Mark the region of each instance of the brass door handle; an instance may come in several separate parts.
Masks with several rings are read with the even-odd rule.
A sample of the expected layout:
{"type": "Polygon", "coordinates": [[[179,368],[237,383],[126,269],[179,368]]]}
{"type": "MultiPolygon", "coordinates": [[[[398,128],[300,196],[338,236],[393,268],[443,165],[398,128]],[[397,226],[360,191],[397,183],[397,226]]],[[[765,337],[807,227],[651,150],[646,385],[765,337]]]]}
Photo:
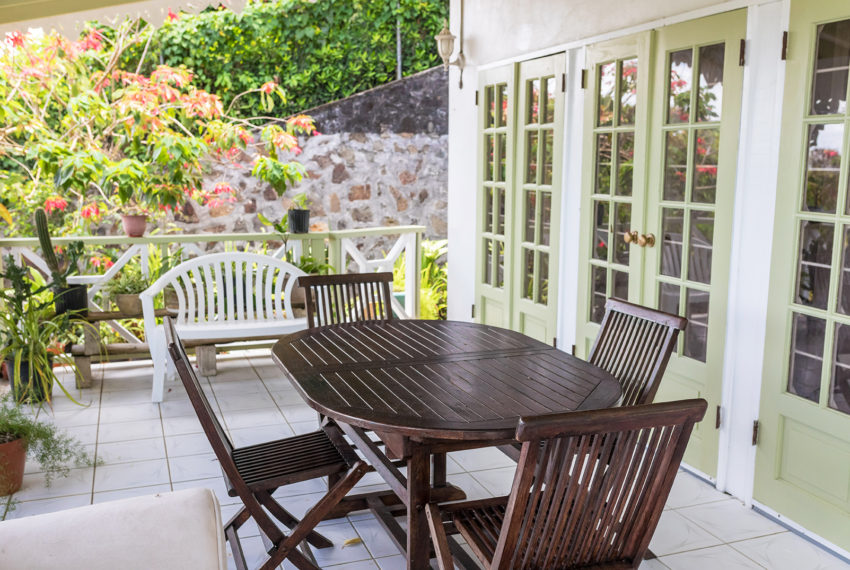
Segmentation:
{"type": "Polygon", "coordinates": [[[639,236],[638,232],[635,229],[629,232],[625,232],[623,238],[624,242],[628,244],[634,242],[638,242],[639,236]]]}
{"type": "Polygon", "coordinates": [[[650,233],[645,235],[641,234],[637,240],[638,245],[642,247],[654,247],[656,240],[654,234],[650,233]]]}

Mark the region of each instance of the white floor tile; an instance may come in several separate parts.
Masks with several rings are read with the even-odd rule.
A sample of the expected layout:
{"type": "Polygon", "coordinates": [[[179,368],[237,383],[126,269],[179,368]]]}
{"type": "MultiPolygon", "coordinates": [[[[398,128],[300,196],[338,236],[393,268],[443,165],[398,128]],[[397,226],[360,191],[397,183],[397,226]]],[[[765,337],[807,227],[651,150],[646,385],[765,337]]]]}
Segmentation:
{"type": "Polygon", "coordinates": [[[160,419],[145,419],[135,421],[101,424],[99,427],[98,439],[99,443],[106,443],[158,437],[162,437],[163,433],[162,423],[160,419]]]}
{"type": "Polygon", "coordinates": [[[650,550],[659,557],[665,555],[714,546],[721,544],[721,540],[680,514],[675,510],[666,510],[662,515],[650,544],[650,550]]]}
{"type": "Polygon", "coordinates": [[[164,417],[162,420],[162,428],[166,437],[196,433],[203,433],[203,428],[199,420],[194,416],[183,416],[179,417],[164,417]]]}
{"type": "Polygon", "coordinates": [[[717,490],[708,483],[684,471],[679,471],[674,482],[670,495],[666,504],[666,508],[679,508],[720,501],[729,500],[729,496],[717,490]]]}
{"type": "Polygon", "coordinates": [[[95,492],[93,502],[97,503],[136,497],[143,496],[154,495],[158,493],[166,493],[172,491],[171,484],[160,484],[158,485],[135,487],[113,491],[95,492]]]}
{"type": "Polygon", "coordinates": [[[672,570],[761,570],[761,566],[733,549],[728,544],[711,547],[661,557],[660,561],[672,570]]]}
{"type": "Polygon", "coordinates": [[[679,509],[677,512],[710,532],[725,542],[731,542],[784,532],[785,528],[747,508],[735,499],[726,499],[728,500],[679,509]]]}
{"type": "Polygon", "coordinates": [[[407,567],[406,558],[401,555],[392,556],[379,558],[375,560],[381,570],[406,570],[407,567]]]}
{"type": "Polygon", "coordinates": [[[816,570],[850,570],[850,565],[835,557],[804,539],[790,532],[783,533],[732,543],[731,547],[770,570],[795,570],[799,569],[816,570]]]}
{"type": "Polygon", "coordinates": [[[504,468],[476,471],[470,473],[486,490],[494,496],[501,496],[510,494],[514,478],[516,471],[516,467],[504,467],[504,468]]]}
{"type": "Polygon", "coordinates": [[[98,425],[86,425],[88,426],[63,427],[63,431],[69,435],[70,435],[83,444],[93,444],[97,441],[98,433],[98,425]]]}
{"type": "Polygon", "coordinates": [[[207,454],[212,452],[212,448],[207,437],[204,433],[196,433],[192,434],[186,434],[174,436],[165,436],[165,446],[169,458],[191,455],[207,454]]]}
{"type": "MultiPolygon", "coordinates": [[[[91,492],[82,494],[20,502],[15,505],[13,510],[7,512],[4,520],[9,520],[58,511],[87,505],[91,503],[91,492]]],[[[5,509],[5,498],[4,496],[3,507],[5,509]]]]}
{"type": "Polygon", "coordinates": [[[63,411],[56,410],[51,414],[40,415],[39,419],[43,421],[51,421],[56,424],[65,428],[80,426],[95,425],[99,422],[100,406],[83,407],[76,406],[76,408],[63,411]]]}
{"type": "Polygon", "coordinates": [[[147,403],[120,405],[103,407],[100,416],[100,425],[122,422],[129,422],[147,420],[159,420],[160,416],[159,405],[148,402],[147,403]]]}
{"type": "Polygon", "coordinates": [[[293,423],[305,422],[313,420],[318,421],[318,412],[304,404],[293,406],[281,406],[280,410],[288,422],[293,423]]]}
{"type": "Polygon", "coordinates": [[[101,406],[107,406],[127,405],[151,403],[151,388],[149,387],[147,389],[143,389],[103,392],[101,399],[101,406]]]}
{"type": "Polygon", "coordinates": [[[219,476],[206,479],[185,481],[181,482],[174,482],[172,486],[175,491],[183,489],[196,488],[204,488],[211,489],[215,494],[219,502],[222,507],[235,504],[241,504],[239,497],[229,497],[223,478],[219,473],[219,476]]]}
{"type": "Polygon", "coordinates": [[[315,548],[311,549],[320,567],[328,567],[333,565],[358,561],[370,560],[370,553],[362,543],[345,545],[346,540],[359,537],[352,524],[347,521],[343,523],[323,525],[320,532],[334,543],[332,547],[320,549],[315,548]]]}
{"type": "Polygon", "coordinates": [[[174,482],[178,482],[211,478],[221,474],[220,464],[213,453],[207,454],[169,458],[168,462],[170,467],[171,479],[174,482]]]}
{"type": "Polygon", "coordinates": [[[70,470],[68,477],[62,477],[54,478],[50,486],[46,486],[44,477],[41,473],[24,475],[22,488],[14,496],[15,500],[23,501],[83,494],[92,492],[94,473],[94,468],[79,468],[70,470]]]}
{"type": "Polygon", "coordinates": [[[165,446],[161,437],[154,438],[110,443],[102,443],[97,446],[97,457],[107,465],[165,458],[165,446]]]}
{"type": "Polygon", "coordinates": [[[292,422],[289,424],[294,432],[299,435],[311,432],[319,429],[319,424],[318,417],[317,417],[310,421],[292,422]]]}
{"type": "Polygon", "coordinates": [[[233,445],[237,447],[252,445],[289,437],[293,435],[292,429],[285,423],[282,422],[276,425],[270,425],[254,427],[247,427],[239,429],[230,429],[230,435],[233,445]]]}
{"type": "Polygon", "coordinates": [[[363,541],[366,547],[373,558],[396,555],[400,553],[397,547],[374,516],[353,521],[352,524],[363,541]]]}
{"type": "Polygon", "coordinates": [[[229,412],[225,412],[223,416],[228,429],[233,430],[244,428],[254,428],[260,426],[275,426],[283,424],[285,420],[280,411],[276,408],[259,410],[244,410],[229,412]]]}
{"type": "Polygon", "coordinates": [[[169,483],[168,465],[165,459],[152,460],[101,466],[96,468],[94,487],[94,492],[108,491],[169,483]]]}
{"type": "Polygon", "coordinates": [[[490,469],[504,467],[515,467],[516,463],[496,448],[492,447],[488,448],[473,449],[450,453],[451,458],[467,471],[490,469]]]}

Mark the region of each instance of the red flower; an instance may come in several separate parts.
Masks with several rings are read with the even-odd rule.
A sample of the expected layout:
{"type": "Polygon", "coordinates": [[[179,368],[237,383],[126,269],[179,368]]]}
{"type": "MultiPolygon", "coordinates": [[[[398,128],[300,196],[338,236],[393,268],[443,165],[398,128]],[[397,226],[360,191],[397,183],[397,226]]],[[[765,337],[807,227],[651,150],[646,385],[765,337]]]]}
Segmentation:
{"type": "Polygon", "coordinates": [[[12,32],[6,32],[6,41],[15,47],[23,47],[25,40],[24,35],[17,31],[12,32]]]}
{"type": "Polygon", "coordinates": [[[298,115],[288,119],[286,124],[290,127],[294,127],[300,129],[305,132],[313,132],[315,128],[313,120],[310,116],[306,115],[298,115]]]}
{"type": "Polygon", "coordinates": [[[175,13],[169,8],[168,13],[166,19],[169,22],[177,21],[179,19],[179,15],[175,13]]]}
{"type": "Polygon", "coordinates": [[[225,182],[220,182],[214,187],[213,192],[218,195],[224,193],[232,194],[233,190],[231,186],[225,182]]]}
{"type": "Polygon", "coordinates": [[[290,150],[297,147],[297,138],[293,135],[286,132],[280,132],[274,136],[273,140],[273,144],[282,150],[290,150]]]}
{"type": "Polygon", "coordinates": [[[260,87],[260,90],[267,94],[272,94],[277,86],[277,83],[273,81],[269,81],[265,83],[260,87]]]}
{"type": "Polygon", "coordinates": [[[239,138],[241,139],[243,143],[247,145],[253,142],[253,137],[249,132],[244,130],[240,130],[238,134],[239,138]]]}
{"type": "Polygon", "coordinates": [[[94,51],[100,50],[103,46],[102,42],[103,38],[102,34],[97,30],[91,30],[84,38],[77,43],[77,48],[81,51],[96,50],[94,51]]]}
{"type": "Polygon", "coordinates": [[[81,216],[85,219],[95,218],[99,216],[100,212],[99,208],[96,203],[84,206],[81,210],[81,216]]]}
{"type": "Polygon", "coordinates": [[[46,199],[44,205],[44,207],[47,213],[57,210],[64,211],[68,205],[67,201],[62,198],[58,196],[54,196],[46,199]]]}

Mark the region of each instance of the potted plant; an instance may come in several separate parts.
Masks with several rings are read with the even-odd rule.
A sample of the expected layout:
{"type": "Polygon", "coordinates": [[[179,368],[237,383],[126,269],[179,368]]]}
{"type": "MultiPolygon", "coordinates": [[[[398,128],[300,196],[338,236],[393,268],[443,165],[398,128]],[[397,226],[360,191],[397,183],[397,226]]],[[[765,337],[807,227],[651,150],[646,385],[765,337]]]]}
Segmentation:
{"type": "Polygon", "coordinates": [[[22,484],[26,457],[36,460],[40,465],[48,487],[55,477],[68,475],[70,466],[86,466],[94,463],[82,444],[71,436],[61,431],[52,423],[39,421],[26,414],[12,401],[7,396],[0,400],[0,495],[9,495],[18,491],[22,484]]]}
{"type": "Polygon", "coordinates": [[[53,358],[62,358],[62,348],[70,333],[70,317],[68,313],[56,314],[44,294],[50,286],[43,283],[39,284],[27,275],[27,270],[15,264],[11,255],[5,259],[6,269],[0,275],[0,279],[7,279],[12,287],[0,291],[0,361],[5,362],[15,401],[36,403],[50,402],[54,384],[58,384],[67,394],[53,371],[53,358]]]}
{"type": "Polygon", "coordinates": [[[292,233],[308,233],[310,225],[310,211],[307,206],[307,199],[305,193],[300,193],[295,196],[287,213],[288,225],[292,233]]]}
{"type": "Polygon", "coordinates": [[[36,229],[44,260],[50,270],[54,295],[55,310],[59,314],[71,311],[83,317],[87,314],[88,308],[87,286],[83,284],[68,285],[67,278],[78,269],[78,262],[83,253],[84,244],[80,241],[73,242],[66,247],[61,260],[57,256],[52,243],[47,223],[47,215],[44,209],[40,208],[35,211],[34,217],[36,229]]]}
{"type": "Polygon", "coordinates": [[[143,312],[139,294],[149,287],[151,283],[151,279],[143,275],[140,267],[136,265],[125,265],[116,277],[113,278],[105,287],[106,291],[114,300],[120,311],[125,315],[139,315],[143,312]]]}

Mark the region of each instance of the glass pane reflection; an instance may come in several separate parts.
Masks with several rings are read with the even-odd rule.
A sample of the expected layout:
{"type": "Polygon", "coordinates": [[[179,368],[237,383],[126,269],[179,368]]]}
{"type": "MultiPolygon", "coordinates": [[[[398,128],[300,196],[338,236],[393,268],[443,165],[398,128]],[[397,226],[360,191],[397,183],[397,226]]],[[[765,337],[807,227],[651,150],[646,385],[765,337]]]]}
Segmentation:
{"type": "Polygon", "coordinates": [[[714,220],[714,212],[691,210],[690,214],[688,279],[701,283],[710,284],[711,278],[714,220]]]}
{"type": "Polygon", "coordinates": [[[829,223],[811,222],[802,221],[800,230],[799,263],[796,303],[822,309],[827,309],[828,294],[830,280],[834,225],[829,223]]]}
{"type": "Polygon", "coordinates": [[[620,86],[619,96],[620,100],[619,125],[631,125],[635,123],[635,119],[637,99],[638,58],[634,58],[622,61],[621,66],[620,86]]]}
{"type": "Polygon", "coordinates": [[[599,65],[598,89],[597,87],[598,99],[597,103],[598,113],[597,122],[598,126],[608,126],[613,125],[614,105],[614,96],[616,81],[616,62],[599,65]]]}
{"type": "Polygon", "coordinates": [[[610,194],[611,178],[612,144],[612,133],[603,133],[597,135],[596,156],[596,178],[595,193],[602,194],[610,194]]]}
{"type": "Polygon", "coordinates": [[[535,79],[528,82],[528,92],[527,123],[531,124],[539,121],[540,89],[540,83],[539,79],[535,79]]]}
{"type": "Polygon", "coordinates": [[[670,53],[669,68],[669,100],[668,123],[687,123],[690,119],[690,113],[693,65],[693,51],[689,48],[670,53]]]}
{"type": "Polygon", "coordinates": [[[522,269],[524,273],[523,276],[523,282],[522,297],[528,299],[533,299],[534,289],[534,251],[529,249],[523,248],[523,264],[522,269]]]}
{"type": "Polygon", "coordinates": [[[678,285],[667,283],[659,283],[659,291],[658,306],[661,311],[667,312],[673,314],[680,314],[679,306],[680,294],[680,288],[678,285]]]}
{"type": "Polygon", "coordinates": [[[793,318],[793,324],[791,342],[790,368],[787,388],[788,392],[817,403],[820,396],[820,385],[826,324],[824,320],[816,317],[794,313],[793,318]]]}
{"type": "Polygon", "coordinates": [[[811,113],[817,115],[841,113],[846,113],[846,105],[848,74],[848,66],[850,66],[850,19],[817,26],[817,49],[815,59],[811,113]]]}
{"type": "Polygon", "coordinates": [[[543,122],[550,123],[554,121],[555,113],[555,77],[550,77],[545,80],[546,89],[545,90],[546,97],[545,102],[545,108],[543,118],[543,122]]]}
{"type": "Polygon", "coordinates": [[[709,292],[688,288],[686,292],[686,300],[685,315],[688,320],[688,325],[685,331],[684,355],[702,362],[706,362],[709,305],[709,292]]]}
{"type": "Polygon", "coordinates": [[[594,265],[591,269],[592,287],[590,309],[590,316],[589,321],[597,323],[601,323],[605,310],[605,305],[607,298],[607,270],[603,267],[599,267],[594,265]]]}
{"type": "Polygon", "coordinates": [[[594,228],[592,257],[596,259],[607,260],[609,235],[609,212],[610,204],[606,201],[596,201],[594,205],[594,228]]]}
{"type": "Polygon", "coordinates": [[[725,46],[723,43],[714,45],[699,47],[699,88],[697,100],[697,120],[702,122],[711,121],[719,121],[721,117],[723,87],[722,83],[723,79],[725,46]]]}
{"type": "Polygon", "coordinates": [[[701,129],[696,131],[696,139],[694,147],[694,166],[692,202],[715,203],[718,172],[719,139],[719,129],[701,129]]]}
{"type": "Polygon", "coordinates": [[[526,160],[526,173],[525,182],[533,184],[537,182],[537,175],[538,139],[538,134],[536,131],[527,133],[526,160]]]}
{"type": "Polygon", "coordinates": [[[617,183],[616,194],[622,196],[632,196],[632,191],[634,160],[634,133],[628,132],[617,134],[617,152],[618,156],[617,175],[617,183]]]}
{"type": "Polygon", "coordinates": [[[621,264],[628,265],[629,261],[629,254],[631,250],[631,244],[624,243],[624,235],[630,230],[631,222],[631,204],[625,203],[615,203],[614,232],[613,238],[615,246],[613,254],[613,262],[621,264]]]}
{"type": "Polygon", "coordinates": [[[835,212],[838,195],[844,128],[844,124],[815,124],[809,126],[809,147],[806,170],[806,185],[804,209],[817,212],[835,212]]]}
{"type": "Polygon", "coordinates": [[[687,176],[688,161],[687,156],[688,132],[684,130],[676,130],[665,133],[665,166],[663,200],[684,201],[687,176]]]}
{"type": "Polygon", "coordinates": [[[548,304],[548,289],[549,277],[548,254],[544,252],[539,252],[539,275],[537,297],[537,302],[543,304],[548,304]]]}
{"type": "Polygon", "coordinates": [[[850,326],[836,323],[835,340],[834,365],[830,386],[829,401],[829,407],[842,412],[850,414],[850,326]]]}
{"type": "Polygon", "coordinates": [[[682,258],[684,215],[684,210],[679,209],[663,208],[662,213],[662,245],[661,274],[676,277],[681,277],[682,273],[682,258]]]}

